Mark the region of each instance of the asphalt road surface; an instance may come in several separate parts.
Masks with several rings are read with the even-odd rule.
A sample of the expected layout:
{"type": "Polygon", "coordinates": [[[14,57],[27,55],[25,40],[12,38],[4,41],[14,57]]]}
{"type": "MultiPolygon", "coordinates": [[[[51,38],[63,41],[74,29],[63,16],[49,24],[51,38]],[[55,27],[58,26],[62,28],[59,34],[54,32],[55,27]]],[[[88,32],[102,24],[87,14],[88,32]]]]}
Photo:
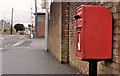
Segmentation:
{"type": "Polygon", "coordinates": [[[19,35],[2,35],[2,37],[0,39],[2,43],[1,47],[0,48],[2,49],[7,47],[15,43],[15,42],[25,36],[19,35]]]}
{"type": "Polygon", "coordinates": [[[1,37],[2,41],[2,70],[3,74],[77,74],[80,72],[68,64],[62,64],[48,51],[43,50],[45,49],[45,39],[43,38],[29,39],[29,37],[27,36],[23,36],[15,35],[13,36],[11,35],[7,36],[8,35],[1,37]]]}

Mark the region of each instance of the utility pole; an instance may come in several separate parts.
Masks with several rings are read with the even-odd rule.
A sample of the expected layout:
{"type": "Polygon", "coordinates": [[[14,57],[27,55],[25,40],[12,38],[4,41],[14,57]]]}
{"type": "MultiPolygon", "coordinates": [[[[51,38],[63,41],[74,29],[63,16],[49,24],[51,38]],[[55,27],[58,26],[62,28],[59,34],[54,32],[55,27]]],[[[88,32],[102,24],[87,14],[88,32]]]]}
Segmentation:
{"type": "Polygon", "coordinates": [[[36,13],[35,18],[35,37],[37,37],[37,0],[33,0],[35,1],[35,15],[36,13]]]}
{"type": "Polygon", "coordinates": [[[31,22],[30,33],[30,37],[32,40],[33,36],[33,22],[34,24],[33,19],[33,15],[34,13],[32,11],[32,6],[31,9],[31,22]]]}
{"type": "Polygon", "coordinates": [[[45,50],[48,50],[48,21],[49,15],[48,17],[49,13],[49,0],[42,0],[42,5],[41,3],[42,9],[46,9],[45,16],[45,50]]]}
{"type": "Polygon", "coordinates": [[[11,23],[11,34],[12,36],[13,26],[13,13],[14,9],[12,7],[12,12],[11,23]]]}
{"type": "Polygon", "coordinates": [[[49,0],[44,1],[46,2],[46,12],[45,16],[46,14],[45,19],[45,46],[46,44],[45,50],[48,50],[48,13],[49,5],[48,7],[49,3],[49,0]]]}

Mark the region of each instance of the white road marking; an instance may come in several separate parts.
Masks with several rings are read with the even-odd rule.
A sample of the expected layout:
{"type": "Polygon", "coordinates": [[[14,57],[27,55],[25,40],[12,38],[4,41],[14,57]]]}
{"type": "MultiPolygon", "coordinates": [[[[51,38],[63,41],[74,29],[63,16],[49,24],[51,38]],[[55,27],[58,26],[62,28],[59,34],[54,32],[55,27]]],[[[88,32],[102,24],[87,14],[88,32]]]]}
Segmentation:
{"type": "Polygon", "coordinates": [[[4,48],[0,48],[2,51],[3,49],[4,48]]]}
{"type": "Polygon", "coordinates": [[[9,35],[4,37],[0,36],[0,40],[4,40],[4,39],[15,35],[9,35]]]}
{"type": "Polygon", "coordinates": [[[4,46],[7,47],[9,46],[4,46]]]}
{"type": "Polygon", "coordinates": [[[2,40],[5,38],[0,38],[2,40]]]}
{"type": "MultiPolygon", "coordinates": [[[[23,43],[25,41],[21,40],[23,41],[18,41],[24,37],[23,35],[22,37],[19,37],[21,38],[15,41],[16,43],[12,45],[13,44],[9,44],[3,47],[5,47],[5,48],[11,45],[13,46],[17,46],[23,43]]],[[[1,37],[0,39],[4,39],[8,37],[14,36],[16,35],[10,35],[8,36],[7,36],[4,38],[1,37]]],[[[3,48],[0,48],[1,51],[3,48]]]]}
{"type": "Polygon", "coordinates": [[[31,48],[29,47],[29,46],[25,48],[27,49],[31,48]]]}
{"type": "Polygon", "coordinates": [[[7,37],[17,36],[15,35],[7,35],[9,36],[5,36],[4,39],[9,38],[7,37]]]}
{"type": "Polygon", "coordinates": [[[17,46],[23,43],[24,41],[23,39],[22,41],[18,41],[18,42],[12,45],[13,46],[17,46]]]}

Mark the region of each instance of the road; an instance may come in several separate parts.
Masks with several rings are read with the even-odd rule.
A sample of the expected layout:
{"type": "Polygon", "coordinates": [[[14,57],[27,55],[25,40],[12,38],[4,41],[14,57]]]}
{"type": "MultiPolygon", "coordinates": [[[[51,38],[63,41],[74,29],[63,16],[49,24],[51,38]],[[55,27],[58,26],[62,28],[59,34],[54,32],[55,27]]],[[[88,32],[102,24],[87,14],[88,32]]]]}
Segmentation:
{"type": "Polygon", "coordinates": [[[8,47],[13,44],[18,40],[22,38],[23,37],[25,36],[19,35],[2,35],[2,37],[0,39],[2,43],[2,46],[0,48],[2,49],[8,47]]]}
{"type": "Polygon", "coordinates": [[[22,36],[16,35],[12,36],[13,35],[6,36],[8,35],[1,37],[2,41],[2,70],[3,74],[79,74],[79,71],[74,68],[68,64],[62,64],[48,51],[43,50],[45,49],[45,39],[43,38],[29,39],[29,37],[27,36],[22,36]]]}

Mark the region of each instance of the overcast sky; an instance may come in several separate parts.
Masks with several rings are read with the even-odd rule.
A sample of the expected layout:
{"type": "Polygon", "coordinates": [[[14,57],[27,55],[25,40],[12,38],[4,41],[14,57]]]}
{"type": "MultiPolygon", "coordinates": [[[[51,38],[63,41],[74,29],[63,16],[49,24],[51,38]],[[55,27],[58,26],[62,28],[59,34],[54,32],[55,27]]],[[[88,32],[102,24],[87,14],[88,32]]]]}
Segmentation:
{"type": "MultiPolygon", "coordinates": [[[[12,7],[13,9],[14,7],[14,24],[18,23],[22,23],[26,25],[24,26],[27,26],[27,24],[31,23],[31,6],[33,9],[33,13],[34,11],[34,7],[35,9],[34,4],[34,0],[0,0],[0,20],[3,19],[7,21],[8,22],[10,22],[11,18],[12,7]]],[[[39,12],[42,11],[41,8],[40,4],[41,6],[41,0],[38,0],[38,10],[39,12]]]]}

